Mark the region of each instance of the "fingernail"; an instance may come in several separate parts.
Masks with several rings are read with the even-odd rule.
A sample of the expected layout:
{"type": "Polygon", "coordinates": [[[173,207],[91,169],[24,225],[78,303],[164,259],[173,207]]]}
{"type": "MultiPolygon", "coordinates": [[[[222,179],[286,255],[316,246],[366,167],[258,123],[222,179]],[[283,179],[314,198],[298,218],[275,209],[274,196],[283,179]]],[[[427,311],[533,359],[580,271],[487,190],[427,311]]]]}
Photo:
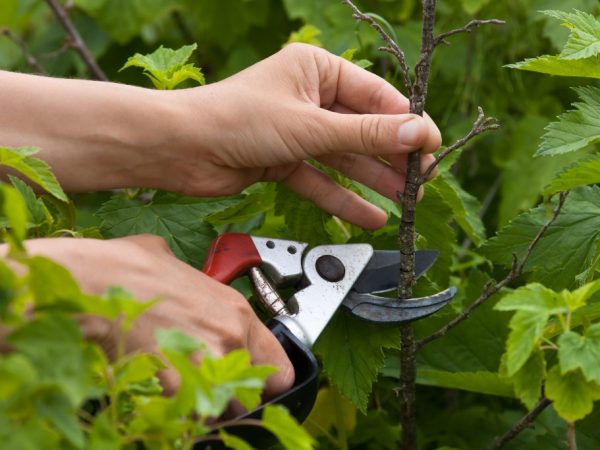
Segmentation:
{"type": "Polygon", "coordinates": [[[399,127],[398,132],[398,136],[400,144],[407,147],[414,148],[418,147],[422,141],[422,133],[423,127],[419,120],[415,117],[403,123],[399,127]]]}

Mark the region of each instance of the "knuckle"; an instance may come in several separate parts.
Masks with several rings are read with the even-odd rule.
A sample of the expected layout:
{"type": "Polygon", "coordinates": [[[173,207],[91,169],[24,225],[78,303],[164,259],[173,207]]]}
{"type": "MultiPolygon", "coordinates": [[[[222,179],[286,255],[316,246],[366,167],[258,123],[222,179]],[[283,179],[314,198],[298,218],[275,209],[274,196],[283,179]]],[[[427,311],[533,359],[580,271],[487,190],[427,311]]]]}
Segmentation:
{"type": "Polygon", "coordinates": [[[362,148],[369,153],[375,153],[378,148],[378,143],[383,131],[383,125],[378,116],[365,115],[361,117],[360,128],[360,140],[362,148]]]}

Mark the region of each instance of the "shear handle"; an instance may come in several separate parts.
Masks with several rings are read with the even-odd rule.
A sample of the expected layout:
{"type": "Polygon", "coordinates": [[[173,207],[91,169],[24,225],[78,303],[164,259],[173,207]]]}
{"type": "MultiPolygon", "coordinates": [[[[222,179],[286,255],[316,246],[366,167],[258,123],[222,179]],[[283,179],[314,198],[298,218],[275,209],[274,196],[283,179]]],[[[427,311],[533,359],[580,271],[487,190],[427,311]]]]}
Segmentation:
{"type": "Polygon", "coordinates": [[[241,276],[253,267],[261,266],[263,261],[255,244],[250,235],[239,233],[225,233],[216,238],[212,243],[209,249],[207,258],[202,271],[212,278],[224,284],[229,284],[235,279],[241,276]]]}

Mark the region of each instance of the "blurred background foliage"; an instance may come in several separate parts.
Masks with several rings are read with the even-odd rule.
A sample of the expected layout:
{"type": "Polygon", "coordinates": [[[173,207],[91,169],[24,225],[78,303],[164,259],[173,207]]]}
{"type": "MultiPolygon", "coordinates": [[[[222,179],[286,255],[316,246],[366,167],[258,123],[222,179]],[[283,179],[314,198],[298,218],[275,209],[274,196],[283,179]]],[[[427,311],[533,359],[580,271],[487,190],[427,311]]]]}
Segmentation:
{"type": "MultiPolygon", "coordinates": [[[[494,18],[507,20],[503,27],[485,27],[470,34],[453,37],[451,46],[439,48],[434,56],[427,110],[441,128],[446,145],[461,137],[471,127],[478,105],[501,122],[503,128],[471,142],[451,170],[464,189],[479,199],[487,237],[493,236],[498,228],[540,201],[543,187],[578,155],[533,159],[543,128],[577,98],[572,89],[580,80],[545,76],[507,69],[504,65],[542,54],[555,54],[560,50],[569,31],[538,11],[549,9],[577,9],[599,15],[600,7],[598,0],[439,0],[437,31],[460,27],[473,18],[494,18]]],[[[377,52],[378,36],[364,25],[357,25],[346,7],[335,0],[68,0],[69,14],[100,66],[112,81],[151,87],[150,81],[136,70],[118,71],[133,53],[150,53],[161,45],[172,48],[197,42],[194,62],[202,68],[208,83],[218,81],[272,54],[292,39],[317,44],[336,54],[356,48],[355,59],[368,59],[374,64],[368,69],[392,81],[402,91],[399,74],[389,56],[377,52]]],[[[421,386],[419,390],[419,422],[423,448],[482,448],[482,444],[509,428],[525,412],[517,400],[459,391],[421,386]]],[[[63,29],[43,0],[0,0],[0,69],[32,72],[22,49],[24,45],[49,75],[89,78],[87,68],[71,47],[63,29]]],[[[323,448],[397,448],[397,400],[392,390],[397,380],[381,376],[366,415],[361,414],[334,391],[322,391],[314,420],[326,428],[311,431],[321,437],[323,448]],[[332,424],[323,418],[335,413],[343,418],[332,424]]],[[[420,367],[451,371],[497,370],[506,337],[508,316],[483,308],[471,317],[469,329],[430,346],[421,355],[420,367]]],[[[417,59],[420,40],[420,2],[416,0],[363,0],[355,2],[363,9],[385,18],[385,25],[395,33],[411,64],[417,59]]],[[[549,409],[541,415],[538,428],[523,434],[510,448],[563,449],[566,424],[549,409]]],[[[598,412],[578,424],[580,448],[599,448],[598,412]]],[[[105,194],[94,197],[79,197],[80,220],[89,225],[100,220],[85,212],[98,207],[105,194]]],[[[482,287],[487,278],[476,270],[465,273],[465,292],[459,302],[482,287]]],[[[391,354],[382,375],[397,374],[397,363],[391,354]]],[[[444,316],[419,326],[432,331],[448,319],[444,316]]],[[[457,243],[465,237],[458,229],[457,243]]],[[[381,245],[394,241],[386,236],[381,245]]],[[[427,220],[437,220],[432,213],[427,220]]]]}

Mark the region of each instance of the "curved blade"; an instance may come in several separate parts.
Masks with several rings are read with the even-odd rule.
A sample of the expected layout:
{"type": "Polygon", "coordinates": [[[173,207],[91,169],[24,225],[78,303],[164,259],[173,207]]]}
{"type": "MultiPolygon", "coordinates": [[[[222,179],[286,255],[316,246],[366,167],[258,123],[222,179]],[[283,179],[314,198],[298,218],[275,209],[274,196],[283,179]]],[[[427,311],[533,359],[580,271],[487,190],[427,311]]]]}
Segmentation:
{"type": "Polygon", "coordinates": [[[395,300],[368,294],[363,294],[352,292],[347,295],[342,304],[353,315],[366,321],[380,323],[398,323],[414,321],[430,315],[445,307],[455,295],[457,291],[455,287],[452,287],[435,295],[427,297],[404,300],[395,300]]]}
{"type": "MultiPolygon", "coordinates": [[[[360,293],[374,293],[387,291],[397,288],[398,278],[400,267],[400,261],[401,255],[399,251],[391,251],[377,250],[353,286],[353,291],[360,293]]],[[[415,254],[415,274],[417,278],[430,268],[438,257],[439,252],[435,250],[418,250],[415,254]]]]}

